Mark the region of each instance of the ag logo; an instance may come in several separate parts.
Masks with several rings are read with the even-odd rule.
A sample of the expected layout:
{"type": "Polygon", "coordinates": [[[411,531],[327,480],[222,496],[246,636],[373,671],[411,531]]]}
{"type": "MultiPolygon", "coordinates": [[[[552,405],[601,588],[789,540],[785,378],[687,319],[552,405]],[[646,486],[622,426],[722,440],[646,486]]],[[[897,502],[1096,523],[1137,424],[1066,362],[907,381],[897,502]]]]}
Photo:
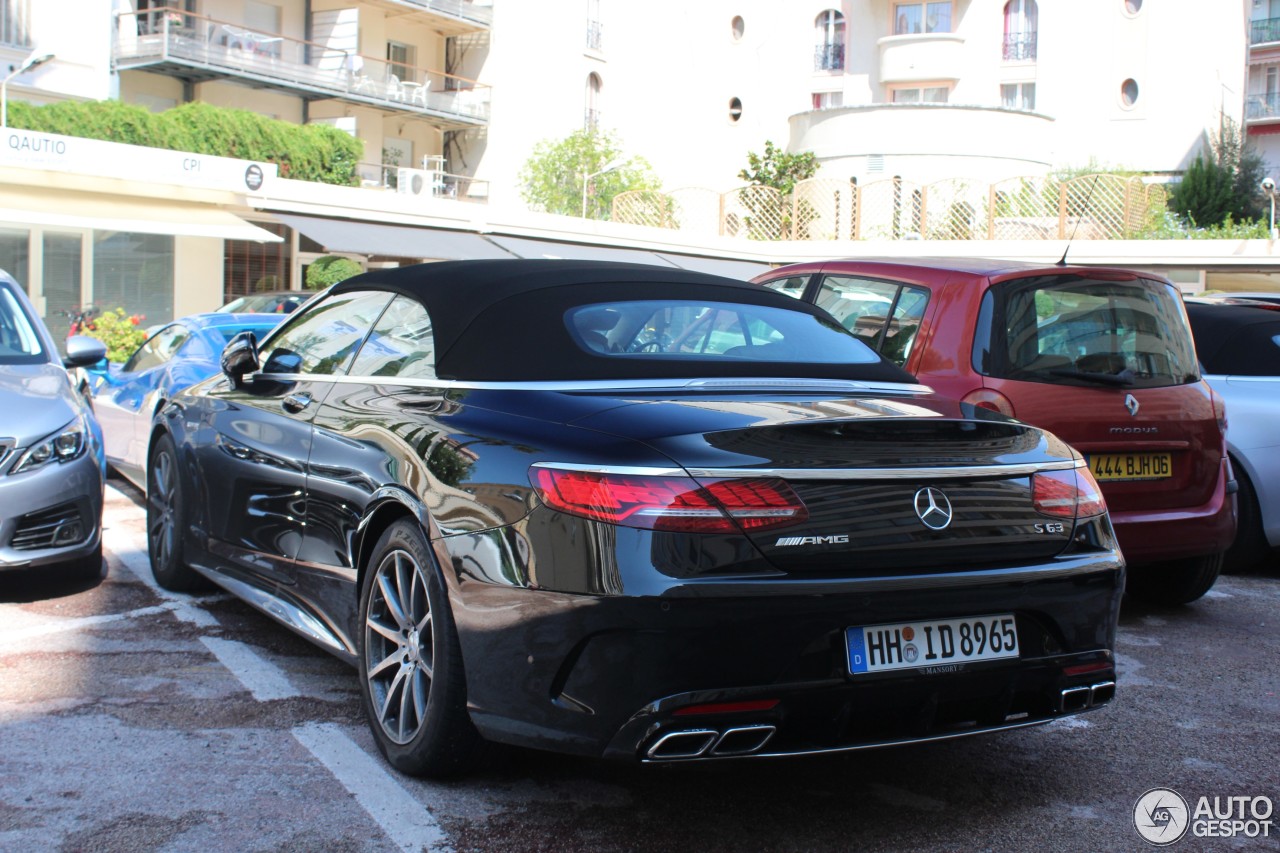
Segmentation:
{"type": "Polygon", "coordinates": [[[1186,834],[1190,821],[1190,814],[1185,800],[1175,791],[1165,788],[1153,788],[1142,795],[1135,804],[1133,818],[1134,826],[1143,839],[1156,846],[1167,846],[1180,840],[1186,834]]]}

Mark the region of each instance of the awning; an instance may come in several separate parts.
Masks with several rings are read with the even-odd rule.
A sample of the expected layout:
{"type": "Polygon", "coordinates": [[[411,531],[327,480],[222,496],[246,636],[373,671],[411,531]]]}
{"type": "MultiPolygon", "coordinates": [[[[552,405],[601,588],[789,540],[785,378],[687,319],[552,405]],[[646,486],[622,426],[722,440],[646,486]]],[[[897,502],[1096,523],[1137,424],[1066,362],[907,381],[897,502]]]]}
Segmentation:
{"type": "Polygon", "coordinates": [[[0,188],[0,221],[14,224],[97,229],[107,231],[206,237],[281,243],[282,238],[217,207],[165,199],[154,199],[129,196],[114,196],[50,188],[34,188],[24,191],[11,186],[0,188]]]}
{"type": "Polygon", "coordinates": [[[471,259],[509,259],[513,255],[495,246],[480,235],[437,229],[291,215],[276,213],[275,218],[319,244],[327,251],[401,258],[414,258],[444,260],[471,259]]]}
{"type": "Polygon", "coordinates": [[[521,258],[546,258],[555,259],[626,262],[672,267],[677,265],[669,262],[656,253],[641,250],[529,239],[495,235],[489,235],[489,240],[521,258]]]}
{"type": "Polygon", "coordinates": [[[772,269],[772,265],[761,262],[754,262],[731,259],[681,255],[669,253],[658,253],[661,258],[681,268],[701,272],[747,281],[754,277],[772,269]]]}

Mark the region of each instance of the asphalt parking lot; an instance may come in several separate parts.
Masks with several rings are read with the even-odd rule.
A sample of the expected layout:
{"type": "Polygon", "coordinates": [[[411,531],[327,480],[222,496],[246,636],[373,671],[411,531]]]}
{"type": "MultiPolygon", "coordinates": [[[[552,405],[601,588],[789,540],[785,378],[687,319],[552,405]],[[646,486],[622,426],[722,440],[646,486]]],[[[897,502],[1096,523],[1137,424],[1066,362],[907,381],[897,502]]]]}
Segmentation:
{"type": "Polygon", "coordinates": [[[1190,606],[1168,609],[1125,604],[1117,649],[1121,673],[1117,701],[1104,709],[1047,726],[978,738],[816,759],[650,768],[618,765],[525,751],[504,751],[471,777],[443,785],[399,776],[382,762],[361,718],[354,671],[227,595],[177,596],[155,588],[147,567],[140,494],[113,479],[105,514],[108,575],[98,584],[73,586],[53,576],[0,575],[0,851],[445,851],[1136,850],[1148,848],[1134,825],[1135,803],[1151,788],[1169,788],[1196,810],[1201,796],[1220,809],[1253,808],[1231,838],[1232,820],[1200,820],[1172,850],[1280,850],[1280,812],[1259,820],[1262,801],[1280,803],[1280,563],[1257,575],[1224,577],[1204,599],[1190,606]]]}

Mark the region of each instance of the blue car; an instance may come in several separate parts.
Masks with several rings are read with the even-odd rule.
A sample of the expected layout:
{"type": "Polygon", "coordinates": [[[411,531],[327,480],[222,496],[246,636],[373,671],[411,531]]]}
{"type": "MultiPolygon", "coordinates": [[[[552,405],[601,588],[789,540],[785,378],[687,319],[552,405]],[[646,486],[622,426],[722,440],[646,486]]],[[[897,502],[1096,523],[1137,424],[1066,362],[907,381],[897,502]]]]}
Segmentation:
{"type": "Polygon", "coordinates": [[[106,458],[109,465],[140,488],[145,489],[147,451],[152,418],[156,411],[178,391],[218,373],[221,352],[226,343],[239,332],[252,331],[260,338],[280,323],[287,314],[204,313],[185,317],[163,326],[148,338],[123,365],[113,364],[91,370],[91,386],[94,408],[103,430],[106,458]]]}

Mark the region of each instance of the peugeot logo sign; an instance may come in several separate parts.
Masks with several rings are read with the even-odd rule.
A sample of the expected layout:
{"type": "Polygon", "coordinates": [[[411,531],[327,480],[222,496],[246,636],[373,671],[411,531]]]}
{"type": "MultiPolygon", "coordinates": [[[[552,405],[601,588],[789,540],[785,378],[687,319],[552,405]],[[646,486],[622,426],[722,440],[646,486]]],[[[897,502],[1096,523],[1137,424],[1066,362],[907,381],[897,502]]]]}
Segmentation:
{"type": "Polygon", "coordinates": [[[918,490],[914,496],[914,508],[918,517],[925,526],[933,530],[943,530],[949,526],[953,517],[953,512],[951,504],[945,493],[938,489],[931,487],[926,487],[918,490]]]}
{"type": "Polygon", "coordinates": [[[1124,401],[1125,407],[1132,417],[1136,417],[1140,406],[1139,401],[1131,394],[1127,394],[1124,401]]]}

